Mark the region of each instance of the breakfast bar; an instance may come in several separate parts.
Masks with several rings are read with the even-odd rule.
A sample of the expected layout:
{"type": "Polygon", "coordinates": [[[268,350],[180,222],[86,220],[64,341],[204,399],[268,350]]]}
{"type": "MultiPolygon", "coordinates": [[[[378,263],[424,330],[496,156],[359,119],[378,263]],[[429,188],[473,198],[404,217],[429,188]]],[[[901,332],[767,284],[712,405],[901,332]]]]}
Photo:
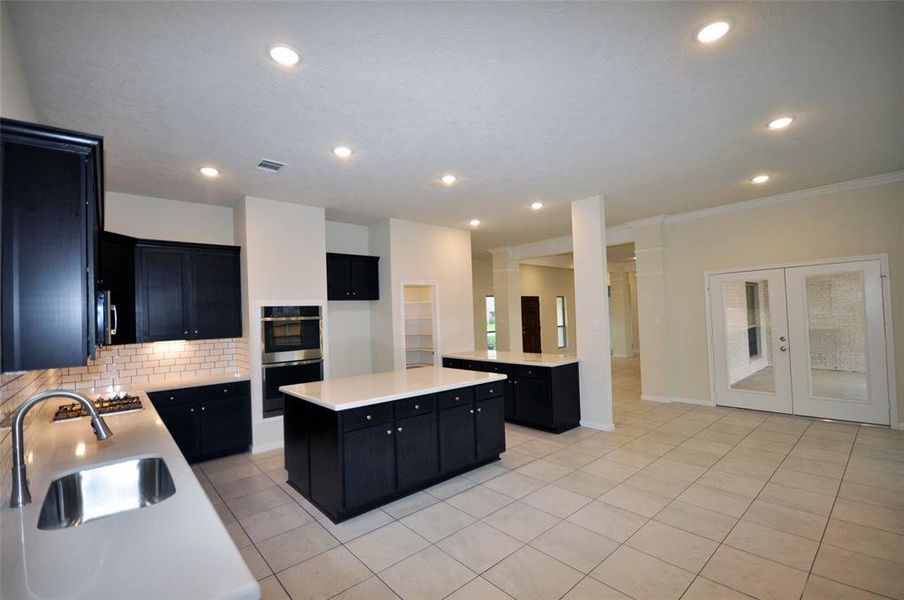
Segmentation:
{"type": "Polygon", "coordinates": [[[284,427],[285,461],[289,483],[336,523],[494,460],[505,450],[503,374],[468,371],[435,367],[410,369],[280,387],[285,399],[284,427]]]}

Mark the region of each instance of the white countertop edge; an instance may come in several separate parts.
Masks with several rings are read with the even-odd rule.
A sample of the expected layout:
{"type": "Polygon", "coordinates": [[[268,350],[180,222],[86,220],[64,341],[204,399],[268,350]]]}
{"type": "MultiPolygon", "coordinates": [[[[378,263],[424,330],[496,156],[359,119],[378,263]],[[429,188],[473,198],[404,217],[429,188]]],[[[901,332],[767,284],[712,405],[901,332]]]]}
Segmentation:
{"type": "Polygon", "coordinates": [[[419,396],[467,387],[471,387],[506,379],[506,374],[485,373],[486,377],[479,380],[438,385],[415,390],[410,390],[403,392],[390,394],[346,402],[338,404],[325,401],[314,395],[291,391],[292,386],[282,386],[280,391],[286,394],[336,412],[419,396]]]}
{"type": "MultiPolygon", "coordinates": [[[[487,362],[493,362],[526,366],[549,367],[554,367],[578,363],[580,359],[576,356],[564,356],[561,358],[546,358],[532,359],[524,358],[524,356],[531,356],[531,353],[514,353],[515,356],[506,353],[501,356],[496,356],[492,357],[480,352],[472,353],[457,353],[443,354],[443,358],[449,358],[463,360],[473,360],[487,362]],[[521,359],[516,356],[521,354],[521,359]]],[[[539,354],[534,356],[543,357],[547,355],[539,354]]]]}

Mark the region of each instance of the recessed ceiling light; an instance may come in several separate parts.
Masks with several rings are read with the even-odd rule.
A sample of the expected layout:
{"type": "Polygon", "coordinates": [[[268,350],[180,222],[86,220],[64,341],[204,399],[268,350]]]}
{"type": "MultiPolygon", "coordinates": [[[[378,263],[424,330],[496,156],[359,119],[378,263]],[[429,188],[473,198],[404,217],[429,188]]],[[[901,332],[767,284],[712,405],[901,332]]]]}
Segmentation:
{"type": "Polygon", "coordinates": [[[532,203],[531,202],[530,207],[531,209],[536,210],[543,208],[543,203],[538,201],[536,201],[532,203]]]}
{"type": "Polygon", "coordinates": [[[728,33],[732,26],[730,21],[726,19],[722,19],[708,24],[701,28],[696,34],[697,41],[706,44],[712,43],[722,38],[728,33]]]}
{"type": "Polygon", "coordinates": [[[457,180],[456,176],[451,174],[447,174],[441,177],[441,179],[442,183],[448,186],[450,186],[454,184],[457,180]]]}
{"type": "Polygon", "coordinates": [[[351,156],[353,152],[350,148],[342,146],[333,149],[333,154],[340,158],[347,158],[351,156]]]}
{"type": "Polygon", "coordinates": [[[220,174],[219,170],[213,167],[209,166],[204,166],[199,169],[202,174],[208,177],[218,177],[220,174]]]}
{"type": "Polygon", "coordinates": [[[762,184],[767,182],[770,178],[770,176],[766,174],[759,174],[761,175],[754,176],[751,180],[752,183],[757,184],[762,184]]]}
{"type": "Polygon", "coordinates": [[[269,56],[276,62],[285,66],[295,66],[300,60],[298,53],[292,48],[286,45],[273,45],[269,51],[269,56]]]}
{"type": "Polygon", "coordinates": [[[469,225],[477,227],[476,226],[480,225],[481,221],[477,219],[473,219],[469,221],[469,225]]]}
{"type": "Polygon", "coordinates": [[[767,128],[771,130],[778,130],[783,129],[789,126],[794,120],[794,118],[790,116],[783,116],[770,121],[767,125],[767,128]]]}

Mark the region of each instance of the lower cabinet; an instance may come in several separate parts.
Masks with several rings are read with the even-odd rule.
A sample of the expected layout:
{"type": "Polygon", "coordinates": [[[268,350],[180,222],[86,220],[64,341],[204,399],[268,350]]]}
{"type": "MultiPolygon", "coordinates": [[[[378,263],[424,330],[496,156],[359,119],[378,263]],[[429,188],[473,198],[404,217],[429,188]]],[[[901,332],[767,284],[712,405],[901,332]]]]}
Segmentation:
{"type": "Polygon", "coordinates": [[[285,397],[286,409],[284,416],[286,464],[289,483],[336,523],[495,459],[505,450],[503,385],[499,382],[479,386],[476,395],[472,387],[342,411],[334,411],[294,397],[285,397]]]}
{"type": "Polygon", "coordinates": [[[504,384],[505,393],[503,409],[506,421],[558,433],[578,426],[580,422],[580,395],[578,363],[572,363],[551,367],[540,367],[518,364],[447,358],[443,358],[443,367],[504,374],[508,377],[504,384]]]}
{"type": "Polygon", "coordinates": [[[218,385],[154,392],[148,394],[159,416],[187,460],[193,462],[248,451],[251,441],[250,383],[246,381],[218,385]]]}

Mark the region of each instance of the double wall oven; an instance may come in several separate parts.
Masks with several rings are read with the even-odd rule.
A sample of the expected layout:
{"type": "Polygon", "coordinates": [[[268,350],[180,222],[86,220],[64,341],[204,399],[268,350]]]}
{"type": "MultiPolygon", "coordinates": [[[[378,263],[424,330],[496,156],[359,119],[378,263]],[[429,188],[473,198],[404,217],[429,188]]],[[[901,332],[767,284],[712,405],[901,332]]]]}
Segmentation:
{"type": "Polygon", "coordinates": [[[284,406],[283,394],[278,390],[281,386],[323,380],[322,323],[321,306],[266,306],[261,308],[261,354],[263,389],[263,414],[264,418],[282,415],[284,406]]]}

